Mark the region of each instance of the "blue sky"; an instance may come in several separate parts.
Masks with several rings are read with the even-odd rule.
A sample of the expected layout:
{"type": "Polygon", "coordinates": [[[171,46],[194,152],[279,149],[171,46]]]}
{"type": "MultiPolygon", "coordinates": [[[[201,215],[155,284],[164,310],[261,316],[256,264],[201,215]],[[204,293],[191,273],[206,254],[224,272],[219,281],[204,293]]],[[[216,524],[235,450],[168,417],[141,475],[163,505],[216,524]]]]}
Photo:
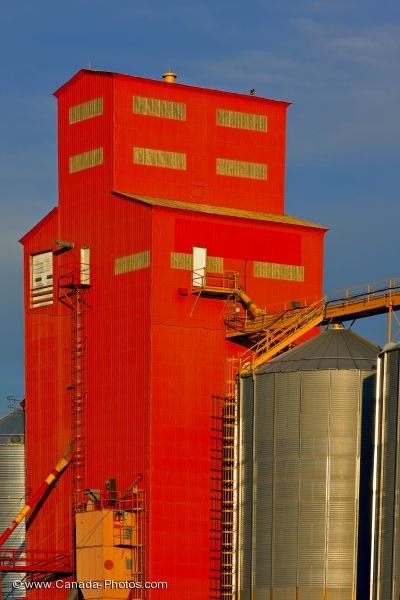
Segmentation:
{"type": "MultiPolygon", "coordinates": [[[[241,2],[222,0],[208,1],[150,0],[146,3],[133,0],[71,0],[67,4],[44,0],[17,0],[3,4],[0,25],[0,275],[2,283],[0,298],[0,414],[6,410],[6,395],[23,396],[23,373],[21,251],[17,240],[57,203],[56,140],[56,103],[51,93],[83,66],[155,78],[170,67],[177,72],[182,83],[246,93],[255,87],[257,95],[293,101],[288,118],[286,196],[286,212],[331,227],[326,239],[325,270],[326,291],[400,275],[398,260],[399,221],[400,77],[400,2],[393,0],[294,0],[241,2]]],[[[357,322],[353,329],[381,345],[386,342],[386,319],[378,317],[357,322]]]]}

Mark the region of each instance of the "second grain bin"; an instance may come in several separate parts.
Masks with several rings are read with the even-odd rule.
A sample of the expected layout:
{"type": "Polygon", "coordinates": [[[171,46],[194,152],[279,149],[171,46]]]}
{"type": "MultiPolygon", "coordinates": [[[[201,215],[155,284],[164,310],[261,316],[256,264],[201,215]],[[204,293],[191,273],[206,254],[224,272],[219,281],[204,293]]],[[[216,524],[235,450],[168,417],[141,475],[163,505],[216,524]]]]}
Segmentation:
{"type": "Polygon", "coordinates": [[[240,599],[287,600],[365,600],[369,594],[369,576],[371,505],[370,478],[373,456],[372,435],[377,347],[346,328],[328,329],[313,339],[258,368],[253,376],[241,379],[240,409],[238,579],[238,590],[240,599]]]}
{"type": "MultiPolygon", "coordinates": [[[[22,410],[15,410],[0,419],[0,534],[6,529],[25,503],[25,456],[24,433],[24,414],[22,410]]],[[[17,577],[13,573],[1,572],[0,597],[10,599],[25,598],[25,591],[22,587],[18,589],[13,589],[12,582],[16,579],[22,579],[24,574],[18,573],[17,577]]],[[[25,545],[25,523],[23,522],[17,528],[5,544],[5,548],[23,549],[25,545]]]]}
{"type": "Polygon", "coordinates": [[[372,545],[373,567],[372,572],[373,588],[371,596],[371,600],[398,600],[400,596],[400,440],[400,413],[399,409],[400,387],[400,344],[387,344],[378,358],[378,378],[377,387],[375,441],[374,468],[374,493],[372,531],[372,545]]]}

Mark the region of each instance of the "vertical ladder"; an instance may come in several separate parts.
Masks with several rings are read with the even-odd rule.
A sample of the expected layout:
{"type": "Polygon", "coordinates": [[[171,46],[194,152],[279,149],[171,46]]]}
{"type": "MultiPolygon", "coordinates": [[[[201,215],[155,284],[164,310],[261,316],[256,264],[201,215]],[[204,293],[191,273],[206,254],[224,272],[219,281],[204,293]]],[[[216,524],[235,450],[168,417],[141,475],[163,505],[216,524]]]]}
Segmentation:
{"type": "Polygon", "coordinates": [[[221,528],[221,600],[229,600],[233,598],[236,568],[237,508],[237,427],[238,421],[237,384],[238,362],[237,358],[228,358],[227,363],[226,386],[222,417],[222,490],[221,511],[222,515],[221,528]]]}
{"type": "Polygon", "coordinates": [[[212,399],[211,432],[211,464],[210,487],[210,579],[209,600],[220,600],[221,596],[221,533],[222,483],[222,417],[224,402],[224,397],[214,395],[212,399]]]}
{"type": "Polygon", "coordinates": [[[85,483],[85,409],[87,393],[85,372],[86,356],[86,310],[87,304],[85,298],[86,290],[90,287],[89,280],[82,277],[82,264],[59,277],[59,300],[71,309],[71,380],[70,384],[71,394],[71,425],[72,457],[72,476],[73,512],[79,511],[79,505],[83,496],[85,483]]]}
{"type": "Polygon", "coordinates": [[[72,463],[73,471],[72,477],[73,481],[74,510],[77,510],[77,506],[78,500],[82,495],[85,479],[84,474],[85,464],[84,460],[85,434],[85,409],[87,390],[86,391],[85,368],[86,345],[85,330],[85,308],[84,289],[77,287],[73,289],[72,298],[72,350],[71,373],[72,397],[72,429],[73,459],[72,463]]]}
{"type": "Polygon", "coordinates": [[[133,548],[133,559],[132,564],[134,569],[132,573],[132,580],[142,583],[142,589],[133,589],[132,598],[144,600],[146,597],[146,590],[144,589],[144,585],[146,577],[145,573],[146,557],[146,547],[145,543],[146,537],[146,517],[145,494],[144,490],[140,489],[136,489],[134,493],[133,512],[136,516],[136,528],[135,537],[136,543],[133,548]]]}

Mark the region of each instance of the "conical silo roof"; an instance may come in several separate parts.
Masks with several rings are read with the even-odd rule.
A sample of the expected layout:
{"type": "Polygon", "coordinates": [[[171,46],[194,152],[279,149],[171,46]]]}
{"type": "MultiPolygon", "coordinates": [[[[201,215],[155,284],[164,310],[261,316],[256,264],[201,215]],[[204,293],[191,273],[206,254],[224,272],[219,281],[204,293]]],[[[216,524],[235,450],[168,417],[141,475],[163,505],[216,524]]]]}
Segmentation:
{"type": "Polygon", "coordinates": [[[343,370],[349,369],[364,370],[372,370],[376,368],[377,356],[380,350],[379,346],[374,344],[350,330],[343,328],[335,328],[326,330],[322,333],[297,347],[290,350],[256,369],[256,373],[291,372],[295,371],[336,369],[343,370]]]}
{"type": "Polygon", "coordinates": [[[0,441],[4,436],[17,435],[24,435],[24,412],[21,410],[16,410],[11,413],[1,418],[0,419],[0,441]]]}

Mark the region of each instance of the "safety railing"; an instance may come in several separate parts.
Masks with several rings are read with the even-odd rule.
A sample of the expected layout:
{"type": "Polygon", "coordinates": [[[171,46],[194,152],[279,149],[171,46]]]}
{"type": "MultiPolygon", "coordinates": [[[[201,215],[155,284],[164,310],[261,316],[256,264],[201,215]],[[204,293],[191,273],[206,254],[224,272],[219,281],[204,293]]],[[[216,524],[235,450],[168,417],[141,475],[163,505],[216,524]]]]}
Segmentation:
{"type": "Polygon", "coordinates": [[[129,491],[122,492],[111,489],[87,489],[79,493],[76,504],[79,506],[78,512],[90,512],[104,510],[112,510],[130,512],[137,512],[145,510],[145,502],[143,490],[129,491]]]}
{"type": "Polygon", "coordinates": [[[267,330],[264,336],[250,348],[241,355],[241,371],[245,372],[254,368],[263,362],[269,360],[275,355],[322,322],[325,314],[325,307],[326,297],[317,302],[300,310],[283,313],[267,330]]]}
{"type": "Polygon", "coordinates": [[[91,265],[88,263],[73,263],[60,266],[58,281],[59,288],[86,288],[91,286],[91,265]]]}
{"type": "Polygon", "coordinates": [[[16,572],[37,573],[44,572],[67,573],[72,573],[72,562],[68,556],[62,552],[55,551],[55,552],[20,549],[12,549],[2,548],[0,551],[0,571],[11,572],[16,572]]]}
{"type": "Polygon", "coordinates": [[[226,271],[222,273],[209,272],[206,268],[201,268],[199,269],[193,270],[192,283],[192,291],[195,292],[211,290],[214,291],[230,291],[233,293],[239,289],[239,273],[234,271],[226,271]]]}

